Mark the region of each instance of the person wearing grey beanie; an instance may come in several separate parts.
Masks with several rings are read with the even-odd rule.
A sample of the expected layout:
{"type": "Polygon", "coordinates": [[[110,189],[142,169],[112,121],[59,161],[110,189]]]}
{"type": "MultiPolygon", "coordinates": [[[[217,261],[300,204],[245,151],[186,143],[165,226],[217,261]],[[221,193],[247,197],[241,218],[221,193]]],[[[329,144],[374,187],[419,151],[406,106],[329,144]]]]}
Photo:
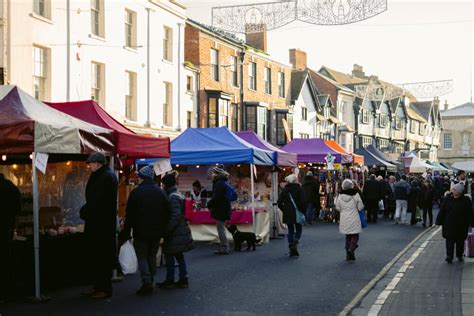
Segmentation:
{"type": "Polygon", "coordinates": [[[448,195],[442,206],[435,223],[442,226],[442,234],[446,241],[446,262],[452,263],[454,256],[454,251],[456,248],[456,256],[459,261],[463,261],[464,241],[467,237],[469,227],[472,221],[471,202],[470,198],[463,194],[465,191],[463,183],[458,183],[452,186],[452,193],[448,195]]]}

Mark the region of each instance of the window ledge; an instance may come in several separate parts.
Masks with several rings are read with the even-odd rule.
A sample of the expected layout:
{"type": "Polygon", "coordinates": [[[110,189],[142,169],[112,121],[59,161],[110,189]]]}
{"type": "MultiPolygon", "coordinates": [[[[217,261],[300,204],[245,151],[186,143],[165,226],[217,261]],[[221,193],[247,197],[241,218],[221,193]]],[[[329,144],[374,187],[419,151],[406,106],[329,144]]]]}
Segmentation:
{"type": "Polygon", "coordinates": [[[186,94],[192,96],[194,96],[194,91],[186,91],[186,94]]]}
{"type": "Polygon", "coordinates": [[[257,90],[256,89],[248,88],[249,91],[257,92],[257,90]]]}
{"type": "Polygon", "coordinates": [[[128,124],[137,125],[137,126],[139,125],[137,120],[133,120],[131,119],[125,118],[123,122],[125,123],[123,124],[128,124]]]}
{"type": "Polygon", "coordinates": [[[163,58],[162,61],[164,63],[171,64],[169,65],[174,65],[173,61],[171,60],[172,61],[163,58]]]}
{"type": "Polygon", "coordinates": [[[49,24],[54,25],[54,23],[51,19],[40,15],[33,12],[28,15],[33,18],[34,18],[43,22],[45,22],[49,24]]]}
{"type": "Polygon", "coordinates": [[[104,42],[106,42],[106,39],[104,37],[100,36],[90,33],[88,36],[90,36],[88,37],[94,39],[104,42]]]}
{"type": "Polygon", "coordinates": [[[138,53],[138,50],[136,48],[127,46],[123,46],[123,49],[133,53],[138,53]]]}

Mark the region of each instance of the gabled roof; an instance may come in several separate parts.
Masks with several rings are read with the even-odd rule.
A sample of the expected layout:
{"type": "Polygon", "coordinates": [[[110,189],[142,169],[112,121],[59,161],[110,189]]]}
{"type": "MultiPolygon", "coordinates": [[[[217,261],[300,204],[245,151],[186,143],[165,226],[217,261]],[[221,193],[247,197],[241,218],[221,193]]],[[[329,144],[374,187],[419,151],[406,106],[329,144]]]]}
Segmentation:
{"type": "Polygon", "coordinates": [[[316,76],[330,83],[336,87],[336,88],[344,91],[350,93],[354,93],[354,91],[348,87],[347,87],[328,77],[323,74],[317,72],[313,70],[309,69],[309,73],[311,78],[316,77],[316,76]]]}
{"type": "Polygon", "coordinates": [[[474,103],[470,102],[469,102],[467,103],[466,103],[444,111],[441,111],[441,116],[442,118],[453,117],[461,117],[474,116],[474,103]]]}
{"type": "Polygon", "coordinates": [[[328,94],[324,94],[326,95],[318,95],[319,102],[321,106],[325,106],[330,100],[330,98],[328,94]]]}
{"type": "Polygon", "coordinates": [[[333,80],[340,84],[346,85],[367,83],[369,79],[364,79],[360,78],[331,69],[323,65],[319,71],[319,73],[323,73],[323,75],[325,71],[333,80]]]}
{"type": "Polygon", "coordinates": [[[425,101],[421,102],[414,102],[410,103],[410,107],[423,117],[427,122],[430,118],[430,116],[432,109],[432,101],[425,101]]]}
{"type": "Polygon", "coordinates": [[[406,110],[409,118],[419,121],[423,123],[427,123],[427,120],[423,118],[423,117],[410,107],[406,107],[406,110]]]}
{"type": "Polygon", "coordinates": [[[309,89],[315,106],[315,110],[320,110],[321,107],[318,96],[320,94],[314,86],[313,82],[309,79],[308,70],[293,70],[292,74],[291,83],[291,100],[296,101],[299,97],[306,81],[308,83],[309,89]]]}

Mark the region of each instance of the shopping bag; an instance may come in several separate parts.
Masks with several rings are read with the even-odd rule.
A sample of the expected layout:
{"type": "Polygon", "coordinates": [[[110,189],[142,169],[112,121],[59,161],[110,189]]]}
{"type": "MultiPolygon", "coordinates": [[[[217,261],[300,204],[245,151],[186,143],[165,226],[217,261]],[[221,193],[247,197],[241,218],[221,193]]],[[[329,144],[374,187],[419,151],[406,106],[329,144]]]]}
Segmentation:
{"type": "Polygon", "coordinates": [[[367,226],[366,218],[366,214],[365,211],[361,210],[359,211],[358,211],[361,223],[362,228],[366,228],[367,226]]]}
{"type": "Polygon", "coordinates": [[[379,200],[378,204],[379,210],[384,211],[385,209],[384,201],[383,200],[379,200]]]}
{"type": "Polygon", "coordinates": [[[470,258],[474,258],[474,235],[470,232],[466,240],[465,241],[465,245],[464,250],[465,256],[470,258]]]}
{"type": "Polygon", "coordinates": [[[123,273],[126,274],[133,274],[137,272],[138,266],[138,262],[136,254],[133,246],[130,240],[128,240],[121,246],[119,254],[119,262],[123,273]]]}
{"type": "Polygon", "coordinates": [[[418,207],[417,206],[416,211],[415,218],[416,222],[421,222],[422,220],[422,213],[420,208],[418,207]]]}

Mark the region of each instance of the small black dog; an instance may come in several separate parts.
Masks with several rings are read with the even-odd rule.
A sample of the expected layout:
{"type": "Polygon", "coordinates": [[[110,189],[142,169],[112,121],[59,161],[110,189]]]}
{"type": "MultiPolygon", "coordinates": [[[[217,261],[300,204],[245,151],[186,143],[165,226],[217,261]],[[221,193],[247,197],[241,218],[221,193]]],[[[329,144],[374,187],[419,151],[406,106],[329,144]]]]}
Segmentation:
{"type": "Polygon", "coordinates": [[[245,242],[247,243],[247,250],[250,250],[252,247],[254,252],[256,249],[256,243],[259,243],[262,239],[257,237],[254,233],[250,232],[241,232],[238,230],[236,225],[229,225],[231,226],[226,226],[226,227],[231,234],[232,234],[234,242],[234,251],[241,251],[242,243],[245,242]]]}

